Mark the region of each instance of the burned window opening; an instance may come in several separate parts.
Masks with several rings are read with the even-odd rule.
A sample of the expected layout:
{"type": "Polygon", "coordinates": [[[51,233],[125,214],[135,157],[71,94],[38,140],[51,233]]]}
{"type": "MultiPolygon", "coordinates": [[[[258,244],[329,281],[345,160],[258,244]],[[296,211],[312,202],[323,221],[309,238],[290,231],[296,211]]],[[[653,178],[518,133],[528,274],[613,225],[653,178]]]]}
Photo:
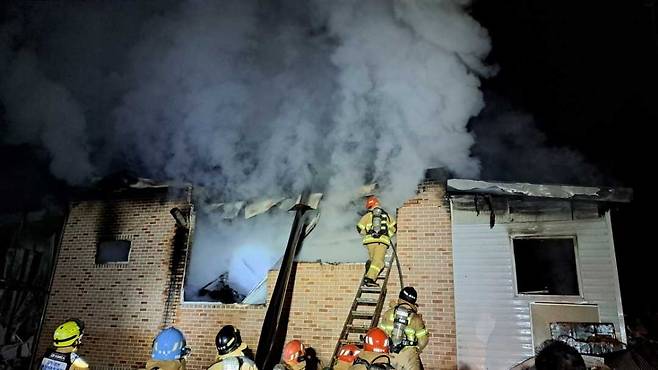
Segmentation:
{"type": "Polygon", "coordinates": [[[268,271],[274,268],[281,255],[281,251],[290,222],[287,214],[276,208],[264,213],[260,217],[225,219],[226,213],[202,208],[195,215],[194,230],[191,237],[188,261],[185,271],[183,294],[183,302],[189,303],[248,304],[260,305],[265,303],[267,296],[267,286],[266,282],[268,271]]]}
{"type": "Polygon", "coordinates": [[[129,262],[129,256],[131,248],[131,240],[103,240],[98,243],[97,248],[95,261],[96,265],[127,263],[129,262]]]}
{"type": "MultiPolygon", "coordinates": [[[[182,301],[186,303],[205,303],[263,305],[267,302],[268,288],[267,280],[271,270],[275,270],[279,268],[291,228],[291,211],[299,203],[302,195],[289,197],[264,198],[260,200],[202,204],[195,213],[193,231],[190,231],[190,246],[185,268],[182,301]]],[[[323,193],[311,193],[308,199],[308,207],[312,210],[317,210],[323,193]]],[[[318,222],[318,211],[309,211],[311,214],[305,230],[306,234],[310,233],[318,222]]]]}
{"type": "Polygon", "coordinates": [[[540,295],[580,296],[576,255],[575,239],[571,237],[553,238],[512,238],[516,275],[517,294],[540,295]]]}

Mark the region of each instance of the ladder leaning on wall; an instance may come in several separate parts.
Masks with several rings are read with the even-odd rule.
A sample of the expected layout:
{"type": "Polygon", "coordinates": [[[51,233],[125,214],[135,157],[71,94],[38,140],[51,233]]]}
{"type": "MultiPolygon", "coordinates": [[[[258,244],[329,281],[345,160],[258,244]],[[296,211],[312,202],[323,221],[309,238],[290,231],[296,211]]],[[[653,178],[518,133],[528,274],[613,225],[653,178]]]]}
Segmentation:
{"type": "Polygon", "coordinates": [[[376,279],[380,287],[368,287],[364,286],[365,273],[361,280],[354,299],[333,353],[330,364],[332,368],[338,354],[340,347],[346,344],[362,345],[362,341],[361,337],[371,328],[377,326],[386,297],[386,289],[395,252],[393,247],[389,247],[385,257],[385,265],[376,279]]]}

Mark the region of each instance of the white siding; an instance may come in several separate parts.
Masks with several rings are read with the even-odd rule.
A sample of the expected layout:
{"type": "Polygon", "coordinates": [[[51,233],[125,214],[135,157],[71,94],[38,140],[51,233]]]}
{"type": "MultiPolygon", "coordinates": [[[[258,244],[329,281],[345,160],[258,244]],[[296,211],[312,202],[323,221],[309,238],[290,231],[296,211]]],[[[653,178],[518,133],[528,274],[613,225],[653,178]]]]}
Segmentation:
{"type": "Polygon", "coordinates": [[[453,210],[453,242],[455,298],[458,361],[474,369],[508,369],[515,364],[534,355],[530,317],[530,303],[536,301],[584,302],[598,304],[601,321],[613,323],[624,341],[625,335],[613,243],[607,216],[590,220],[513,223],[497,223],[493,229],[489,229],[488,214],[477,217],[461,214],[466,211],[453,210]],[[518,234],[551,235],[576,235],[580,281],[582,297],[573,297],[557,300],[547,297],[516,296],[511,237],[518,234]]]}

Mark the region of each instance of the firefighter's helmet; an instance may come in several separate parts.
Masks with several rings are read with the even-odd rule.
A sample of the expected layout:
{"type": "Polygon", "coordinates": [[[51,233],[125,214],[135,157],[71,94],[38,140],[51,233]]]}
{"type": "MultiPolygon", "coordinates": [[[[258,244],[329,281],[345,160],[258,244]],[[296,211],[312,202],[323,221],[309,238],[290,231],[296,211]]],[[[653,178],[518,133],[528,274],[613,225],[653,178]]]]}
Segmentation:
{"type": "Polygon", "coordinates": [[[169,327],[160,331],[153,341],[151,358],[158,361],[167,361],[178,360],[187,355],[191,351],[186,345],[186,339],[181,331],[173,327],[169,327]]]}
{"type": "Polygon", "coordinates": [[[296,365],[305,360],[305,346],[301,341],[297,340],[292,340],[285,345],[283,349],[283,354],[282,356],[285,363],[289,365],[296,365]]]}
{"type": "Polygon", "coordinates": [[[341,346],[338,352],[337,359],[340,361],[352,364],[358,355],[360,350],[356,345],[352,344],[348,344],[341,346]]]}
{"type": "Polygon", "coordinates": [[[414,288],[409,286],[402,289],[399,294],[399,298],[403,300],[412,304],[415,304],[417,300],[417,292],[414,288]]]}
{"type": "Polygon", "coordinates": [[[366,200],[366,201],[365,205],[366,209],[371,209],[375,207],[379,206],[379,201],[377,197],[373,196],[369,196],[366,200]]]}
{"type": "Polygon", "coordinates": [[[240,331],[231,325],[226,325],[221,328],[216,337],[215,343],[219,355],[225,355],[237,349],[242,343],[240,331]]]}
{"type": "Polygon", "coordinates": [[[386,353],[390,353],[390,340],[388,335],[381,329],[376,327],[368,330],[364,339],[364,343],[363,350],[369,352],[386,353]]]}
{"type": "Polygon", "coordinates": [[[63,347],[76,346],[79,344],[84,333],[84,324],[82,320],[76,319],[69,319],[56,328],[53,335],[53,345],[58,348],[63,347]]]}

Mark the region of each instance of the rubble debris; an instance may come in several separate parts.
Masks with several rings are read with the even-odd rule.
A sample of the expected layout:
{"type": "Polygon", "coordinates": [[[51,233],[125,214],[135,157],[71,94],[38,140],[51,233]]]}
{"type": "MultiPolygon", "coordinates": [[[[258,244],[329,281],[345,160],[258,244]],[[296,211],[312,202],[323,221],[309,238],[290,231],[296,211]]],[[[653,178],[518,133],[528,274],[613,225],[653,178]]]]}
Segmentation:
{"type": "Polygon", "coordinates": [[[237,292],[237,291],[230,287],[228,280],[228,272],[226,272],[221,274],[218,278],[210,282],[199,290],[198,295],[202,297],[207,295],[209,297],[214,301],[226,304],[240,303],[244,300],[245,296],[237,292]]]}
{"type": "Polygon", "coordinates": [[[580,353],[586,355],[602,355],[625,349],[625,345],[616,338],[614,324],[612,323],[587,323],[565,322],[555,322],[550,324],[551,338],[565,342],[575,348],[580,353]]]}
{"type": "Polygon", "coordinates": [[[257,215],[262,214],[268,211],[273,207],[280,203],[285,198],[270,198],[268,199],[256,201],[246,206],[244,211],[245,215],[245,219],[248,219],[257,215]]]}

